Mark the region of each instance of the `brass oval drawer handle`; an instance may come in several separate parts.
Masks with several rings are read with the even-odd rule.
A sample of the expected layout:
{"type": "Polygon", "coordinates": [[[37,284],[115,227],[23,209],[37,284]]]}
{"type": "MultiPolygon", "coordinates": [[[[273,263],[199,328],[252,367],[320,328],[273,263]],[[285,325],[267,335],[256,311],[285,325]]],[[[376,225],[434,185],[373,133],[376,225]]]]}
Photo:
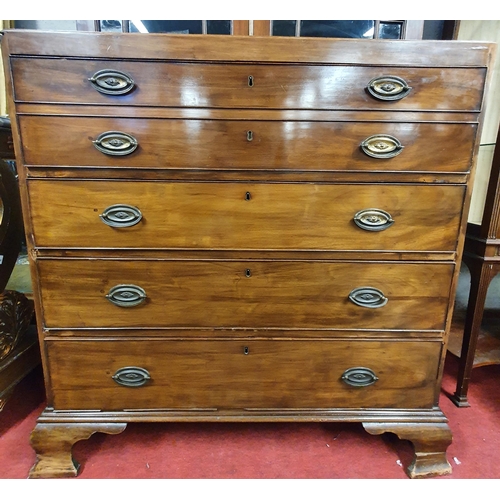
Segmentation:
{"type": "Polygon", "coordinates": [[[377,99],[385,101],[393,101],[400,100],[407,96],[412,89],[405,80],[396,76],[386,75],[384,76],[377,77],[371,80],[366,88],[371,95],[377,99]]]}
{"type": "Polygon", "coordinates": [[[109,226],[119,228],[131,227],[140,222],[142,218],[142,214],[139,208],[125,204],[116,204],[108,207],[99,216],[102,221],[109,226]]]}
{"type": "Polygon", "coordinates": [[[101,133],[93,143],[97,150],[105,154],[112,156],[122,156],[130,154],[136,150],[138,146],[138,141],[131,135],[123,132],[115,131],[106,131],[108,132],[101,133]]]}
{"type": "Polygon", "coordinates": [[[147,299],[146,292],[141,287],[131,284],[120,284],[111,288],[106,296],[109,301],[115,305],[121,307],[133,307],[141,304],[147,299]]]}
{"type": "Polygon", "coordinates": [[[394,224],[394,221],[389,213],[380,209],[373,208],[369,209],[365,209],[360,211],[355,214],[353,219],[356,225],[362,229],[367,231],[371,231],[375,232],[382,231],[390,227],[394,224]]]}
{"type": "Polygon", "coordinates": [[[374,371],[368,368],[362,367],[355,367],[347,369],[342,376],[342,380],[347,384],[354,387],[365,387],[374,384],[378,379],[374,371]]]}
{"type": "Polygon", "coordinates": [[[110,95],[123,95],[128,93],[134,89],[135,83],[131,76],[121,71],[106,69],[95,72],[94,75],[88,79],[95,90],[103,94],[110,95]]]}
{"type": "Polygon", "coordinates": [[[146,369],[139,367],[124,367],[117,370],[115,374],[112,377],[113,380],[120,385],[128,387],[138,387],[142,386],[148,382],[151,378],[149,373],[146,369]]]}
{"type": "Polygon", "coordinates": [[[389,135],[377,134],[364,139],[360,146],[363,152],[367,155],[374,158],[391,158],[400,154],[404,148],[400,141],[395,137],[389,135]]]}
{"type": "Polygon", "coordinates": [[[362,307],[369,308],[379,308],[385,306],[388,302],[388,298],[384,296],[383,292],[375,288],[371,287],[359,287],[351,291],[349,295],[349,299],[355,304],[362,307]]]}

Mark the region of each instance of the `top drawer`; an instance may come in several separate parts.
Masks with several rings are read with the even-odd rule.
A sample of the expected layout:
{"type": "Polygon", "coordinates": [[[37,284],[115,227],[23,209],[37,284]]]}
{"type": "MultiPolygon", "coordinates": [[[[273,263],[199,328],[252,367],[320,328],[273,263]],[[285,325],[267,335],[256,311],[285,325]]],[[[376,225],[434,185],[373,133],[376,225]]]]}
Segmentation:
{"type": "Polygon", "coordinates": [[[478,111],[481,106],[486,68],[425,68],[369,66],[221,63],[129,61],[125,60],[88,60],[60,58],[20,58],[12,57],[11,61],[14,78],[14,95],[17,102],[67,103],[87,104],[222,108],[313,109],[336,110],[348,109],[377,110],[401,110],[478,111]]]}

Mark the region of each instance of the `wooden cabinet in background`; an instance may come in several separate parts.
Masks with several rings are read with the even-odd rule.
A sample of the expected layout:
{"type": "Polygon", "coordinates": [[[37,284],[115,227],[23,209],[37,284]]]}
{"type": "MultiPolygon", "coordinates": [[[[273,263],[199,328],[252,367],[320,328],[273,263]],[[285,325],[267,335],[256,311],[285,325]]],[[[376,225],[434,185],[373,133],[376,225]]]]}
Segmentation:
{"type": "Polygon", "coordinates": [[[467,397],[469,384],[474,367],[500,363],[500,338],[494,334],[482,333],[481,328],[486,299],[490,283],[500,270],[500,132],[496,144],[487,191],[486,201],[481,224],[468,223],[467,228],[464,253],[463,259],[469,270],[471,279],[469,297],[465,318],[463,336],[457,335],[452,338],[450,344],[450,351],[459,357],[459,368],[456,391],[451,399],[459,407],[470,407],[467,397]]]}

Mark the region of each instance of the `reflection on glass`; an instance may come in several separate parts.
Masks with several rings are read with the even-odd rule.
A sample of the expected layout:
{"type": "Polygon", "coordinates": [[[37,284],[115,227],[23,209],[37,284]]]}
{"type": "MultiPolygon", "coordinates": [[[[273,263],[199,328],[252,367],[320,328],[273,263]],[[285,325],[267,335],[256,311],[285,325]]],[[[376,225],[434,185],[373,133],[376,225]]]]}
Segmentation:
{"type": "Polygon", "coordinates": [[[428,21],[424,21],[423,35],[423,39],[427,39],[438,40],[443,39],[445,21],[441,20],[430,20],[428,21]]]}
{"type": "Polygon", "coordinates": [[[207,20],[207,34],[211,34],[230,35],[231,33],[231,21],[227,20],[207,20]]]}
{"type": "Polygon", "coordinates": [[[272,36],[295,36],[296,32],[296,25],[297,21],[293,20],[278,20],[276,21],[272,21],[272,36]]]}
{"type": "Polygon", "coordinates": [[[122,21],[120,20],[100,20],[100,26],[101,32],[122,32],[122,21]]]}
{"type": "Polygon", "coordinates": [[[202,34],[202,20],[140,20],[142,21],[130,20],[130,32],[155,33],[167,33],[190,34],[202,34]]]}
{"type": "Polygon", "coordinates": [[[77,29],[76,20],[14,20],[14,29],[34,29],[48,31],[72,31],[77,29]]]}
{"type": "Polygon", "coordinates": [[[374,20],[356,20],[352,21],[346,20],[305,20],[300,22],[300,36],[307,37],[323,37],[346,38],[373,38],[374,32],[374,20]]]}
{"type": "Polygon", "coordinates": [[[384,39],[400,39],[402,34],[402,22],[380,22],[379,29],[379,38],[384,39]]]}

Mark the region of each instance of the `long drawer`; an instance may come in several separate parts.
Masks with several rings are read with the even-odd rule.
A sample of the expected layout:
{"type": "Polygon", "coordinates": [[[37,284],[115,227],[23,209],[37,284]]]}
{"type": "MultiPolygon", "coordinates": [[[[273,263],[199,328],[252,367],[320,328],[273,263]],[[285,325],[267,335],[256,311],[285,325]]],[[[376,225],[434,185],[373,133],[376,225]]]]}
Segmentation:
{"type": "Polygon", "coordinates": [[[15,99],[22,102],[35,102],[158,106],[311,109],[400,109],[423,110],[480,110],[485,73],[484,68],[435,68],[339,66],[319,65],[239,64],[163,62],[147,62],[116,60],[89,60],[13,58],[12,65],[15,78],[15,99]],[[388,97],[393,99],[405,95],[400,100],[383,100],[388,97]]]}
{"type": "Polygon", "coordinates": [[[38,259],[38,266],[45,325],[49,328],[100,328],[113,327],[284,328],[444,330],[453,264],[435,264],[301,261],[231,261],[68,259],[38,259]]]}
{"type": "Polygon", "coordinates": [[[296,340],[272,341],[237,340],[221,341],[130,340],[110,339],[102,340],[46,341],[54,409],[92,409],[111,410],[134,409],[218,410],[299,409],[330,408],[428,408],[432,406],[441,348],[441,342],[401,341],[397,342],[359,341],[296,340]]]}
{"type": "Polygon", "coordinates": [[[19,121],[25,163],[34,166],[69,166],[174,168],[189,169],[197,168],[219,170],[250,169],[333,171],[398,171],[465,172],[469,170],[472,155],[470,146],[476,134],[477,125],[469,123],[355,122],[331,122],[215,120],[149,119],[47,116],[20,116],[19,121]]]}
{"type": "Polygon", "coordinates": [[[225,183],[182,183],[158,182],[30,180],[29,188],[35,243],[39,247],[222,249],[284,249],[454,251],[456,247],[465,186],[435,185],[388,185],[364,184],[352,185],[225,183]]]}

